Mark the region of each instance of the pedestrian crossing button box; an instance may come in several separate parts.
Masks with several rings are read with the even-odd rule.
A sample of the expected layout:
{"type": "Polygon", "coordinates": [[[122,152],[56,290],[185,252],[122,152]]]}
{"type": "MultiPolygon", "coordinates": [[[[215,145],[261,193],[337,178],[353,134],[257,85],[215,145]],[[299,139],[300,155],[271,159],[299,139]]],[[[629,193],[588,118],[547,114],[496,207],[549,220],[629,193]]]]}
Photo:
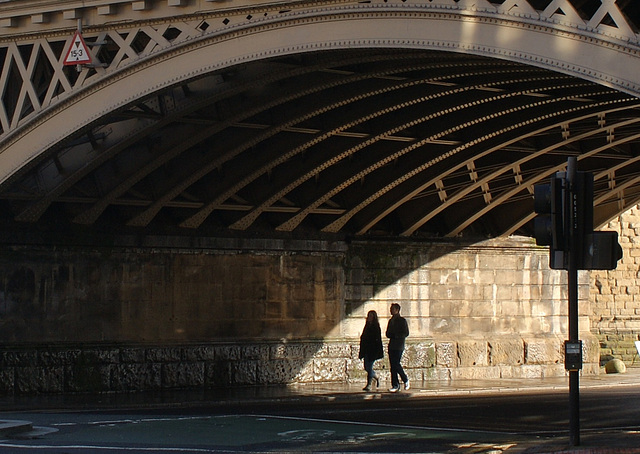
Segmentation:
{"type": "Polygon", "coordinates": [[[565,369],[569,371],[576,371],[582,369],[582,340],[576,341],[565,341],[565,369]]]}

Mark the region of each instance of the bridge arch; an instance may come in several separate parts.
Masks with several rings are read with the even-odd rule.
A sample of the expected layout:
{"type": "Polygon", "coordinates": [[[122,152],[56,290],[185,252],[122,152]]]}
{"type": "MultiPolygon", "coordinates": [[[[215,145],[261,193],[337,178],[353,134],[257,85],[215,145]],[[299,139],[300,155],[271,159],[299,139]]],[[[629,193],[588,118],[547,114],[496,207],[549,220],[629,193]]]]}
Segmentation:
{"type": "MultiPolygon", "coordinates": [[[[156,52],[148,56],[142,55],[136,60],[77,90],[52,110],[69,112],[68,117],[61,120],[69,124],[73,118],[83,119],[73,126],[79,128],[114,110],[169,86],[230,66],[273,57],[322,50],[352,48],[402,48],[450,51],[497,58],[523,63],[575,76],[640,96],[640,82],[637,75],[640,67],[640,48],[563,30],[555,27],[479,15],[422,11],[362,11],[358,8],[344,8],[348,10],[332,14],[325,10],[282,18],[277,22],[232,28],[212,37],[205,35],[156,52]],[[109,104],[82,101],[96,95],[109,104]],[[82,109],[83,115],[73,109],[82,109]]],[[[62,133],[47,135],[48,128],[42,130],[49,139],[42,144],[53,144],[66,132],[73,132],[73,128],[56,125],[51,128],[62,133]]],[[[36,119],[30,129],[41,126],[44,121],[36,119]]],[[[43,111],[43,116],[48,117],[51,113],[43,111]]],[[[54,123],[60,120],[51,118],[54,123]]]]}
{"type": "MultiPolygon", "coordinates": [[[[414,4],[405,6],[373,4],[344,5],[339,2],[331,7],[305,8],[278,15],[276,19],[266,15],[264,19],[222,28],[214,33],[193,36],[175,45],[156,46],[153,52],[141,52],[134,58],[118,62],[115,68],[84,69],[84,72],[95,71],[93,78],[86,76],[85,82],[45,108],[22,121],[18,127],[3,134],[0,152],[4,164],[0,182],[8,185],[42,156],[61,148],[67,139],[85,133],[107,116],[159,93],[224,69],[284,56],[342,49],[408,49],[446,51],[516,62],[598,83],[635,97],[640,94],[638,49],[636,45],[616,37],[602,35],[591,29],[573,29],[553,23],[550,17],[535,21],[527,14],[506,15],[496,7],[493,11],[466,10],[460,2],[456,11],[445,2],[432,8],[414,4]]],[[[105,198],[93,213],[75,219],[83,223],[93,223],[111,199],[105,198]]],[[[98,31],[94,36],[98,41],[107,36],[105,31],[98,31]]],[[[35,218],[27,212],[18,216],[22,221],[35,218]]],[[[628,97],[625,101],[630,109],[637,108],[628,97]]],[[[606,109],[593,115],[605,116],[606,109]]],[[[624,206],[630,206],[635,200],[629,200],[624,206]]],[[[412,232],[418,227],[412,226],[406,232],[412,232]]],[[[191,221],[196,227],[201,220],[191,221]]],[[[556,126],[567,123],[564,118],[556,126]]],[[[206,216],[206,209],[199,216],[206,216]]]]}
{"type": "MultiPolygon", "coordinates": [[[[460,334],[463,365],[476,365],[475,350],[486,352],[486,342],[468,343],[469,326],[500,336],[534,319],[519,335],[531,333],[532,339],[508,339],[501,350],[514,352],[512,363],[521,366],[524,352],[552,346],[553,373],[563,373],[555,340],[564,331],[560,274],[545,269],[545,251],[522,238],[468,246],[473,254],[457,253],[458,242],[447,243],[444,252],[416,240],[414,251],[401,241],[384,251],[370,255],[368,239],[349,242],[330,234],[412,234],[427,224],[426,234],[457,236],[472,223],[486,236],[510,235],[531,219],[531,186],[564,166],[567,154],[579,156],[582,168],[596,171],[596,215],[603,221],[632,205],[639,198],[638,128],[637,37],[621,23],[613,32],[597,24],[581,28],[579,15],[564,10],[565,22],[555,18],[554,8],[570,2],[549,1],[544,14],[508,0],[497,6],[485,0],[427,2],[293,2],[291,11],[261,10],[250,20],[245,10],[233,13],[233,20],[208,32],[201,17],[185,21],[157,20],[153,23],[89,28],[85,35],[107,67],[85,68],[71,81],[62,82],[61,54],[39,44],[57,63],[51,69],[65,89],[23,87],[15,98],[32,100],[23,117],[4,115],[0,161],[10,169],[1,177],[0,200],[19,221],[35,222],[49,215],[42,224],[51,228],[62,212],[73,223],[99,227],[111,205],[123,208],[126,227],[146,229],[164,211],[163,221],[172,226],[200,228],[211,207],[225,214],[215,221],[226,230],[221,241],[204,229],[197,239],[167,236],[138,238],[122,235],[126,244],[107,261],[93,250],[78,260],[75,251],[42,267],[38,250],[22,260],[41,270],[35,283],[62,282],[71,295],[74,266],[80,271],[76,282],[96,282],[91,290],[109,288],[107,294],[93,295],[91,326],[104,324],[106,334],[83,327],[76,340],[113,336],[146,341],[211,340],[212,335],[232,337],[252,322],[250,336],[285,332],[302,338],[316,309],[334,338],[355,336],[361,325],[356,311],[372,305],[380,311],[414,284],[406,310],[413,318],[415,336],[438,333],[442,351],[452,353],[459,347],[447,337],[460,334]],[[305,228],[314,227],[336,243],[300,244],[300,260],[277,239],[252,241],[251,232],[238,241],[228,230],[248,229],[259,222],[290,241],[302,220],[316,216],[305,228]],[[354,262],[372,261],[342,270],[343,248],[358,248],[354,262]],[[230,302],[243,314],[236,319],[211,322],[230,302]],[[323,158],[287,160],[318,144],[322,144],[323,158]],[[434,172],[406,185],[410,172],[425,167],[434,172]],[[216,104],[222,115],[197,119],[200,110],[216,104]],[[476,311],[466,320],[463,315],[472,288],[476,311]],[[259,102],[242,105],[242,114],[229,105],[243,96],[259,102]],[[311,126],[310,120],[341,110],[334,120],[311,126]],[[313,101],[336,87],[345,87],[334,99],[313,101]],[[316,185],[290,196],[289,185],[303,186],[309,180],[316,185]],[[296,320],[295,328],[283,327],[278,315],[289,310],[287,321],[296,320]],[[170,168],[149,184],[140,184],[162,166],[170,168]],[[386,225],[382,221],[404,204],[411,205],[386,225]],[[336,276],[318,291],[319,274],[336,276]],[[478,288],[486,269],[496,281],[478,288]],[[232,263],[238,275],[214,274],[232,263]],[[300,272],[299,289],[289,283],[292,271],[300,272]],[[372,81],[371,87],[351,93],[357,82],[372,81]],[[198,178],[223,168],[215,177],[199,184],[198,178]],[[491,312],[504,301],[508,301],[497,318],[491,312]],[[364,182],[347,197],[338,193],[364,182]],[[430,266],[417,268],[416,253],[430,266]],[[226,185],[212,189],[209,184],[218,178],[226,185]],[[258,328],[265,313],[272,325],[258,328]],[[378,59],[384,64],[356,72],[378,59]],[[128,247],[144,243],[142,255],[128,247]],[[253,147],[273,154],[247,153],[253,147]],[[362,102],[367,109],[344,109],[362,102]],[[501,159],[484,159],[500,150],[501,159]],[[346,274],[352,280],[342,295],[346,274]],[[327,66],[321,57],[334,52],[327,66]],[[272,116],[273,123],[252,120],[272,116]],[[211,141],[222,145],[211,154],[211,141]],[[403,113],[392,123],[389,113],[403,113]],[[183,153],[181,167],[171,167],[183,153]],[[291,63],[309,57],[305,66],[291,63]],[[501,209],[501,216],[482,218],[501,209]],[[334,165],[353,158],[349,166],[334,165]],[[591,54],[611,56],[593,60],[591,54]],[[403,260],[400,274],[396,255],[403,260]],[[243,284],[238,298],[236,281],[243,284]],[[283,130],[297,137],[281,137],[283,130]],[[382,297],[372,291],[379,284],[382,297]]],[[[21,76],[34,75],[35,56],[18,63],[21,76]]],[[[74,295],[69,300],[79,309],[87,297],[74,295]]],[[[6,255],[4,267],[11,270],[14,255],[6,255]]],[[[336,362],[355,364],[346,352],[336,362]]],[[[31,48],[6,54],[35,55],[31,48]]],[[[277,356],[288,349],[279,345],[272,349],[277,356]]],[[[238,352],[221,353],[223,363],[238,352]]],[[[591,364],[598,345],[592,342],[591,364]]]]}

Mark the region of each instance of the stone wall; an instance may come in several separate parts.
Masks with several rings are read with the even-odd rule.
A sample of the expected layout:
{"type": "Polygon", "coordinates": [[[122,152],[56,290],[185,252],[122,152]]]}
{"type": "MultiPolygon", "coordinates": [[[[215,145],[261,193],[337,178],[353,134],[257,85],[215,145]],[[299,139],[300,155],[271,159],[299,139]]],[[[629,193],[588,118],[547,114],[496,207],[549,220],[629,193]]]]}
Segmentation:
{"type": "MultiPolygon", "coordinates": [[[[549,270],[547,249],[536,247],[531,239],[516,238],[478,243],[353,242],[198,239],[197,244],[178,238],[158,238],[142,246],[97,248],[2,247],[0,256],[0,393],[145,390],[181,387],[197,388],[232,385],[365,380],[361,362],[357,358],[357,346],[367,310],[377,310],[384,331],[390,303],[399,302],[412,330],[404,361],[412,380],[488,377],[535,377],[564,374],[562,346],[567,326],[565,273],[549,270]]],[[[585,373],[598,372],[598,342],[590,333],[587,315],[580,318],[581,337],[585,342],[585,373]]],[[[388,375],[387,359],[376,363],[384,380],[388,375]]],[[[586,298],[580,304],[588,312],[589,302],[586,298]]],[[[583,275],[581,286],[589,284],[583,275]]]]}
{"type": "Polygon", "coordinates": [[[617,269],[610,271],[591,271],[590,297],[591,301],[591,320],[592,332],[598,337],[601,347],[601,365],[614,358],[621,359],[628,365],[640,365],[640,360],[634,342],[640,340],[640,247],[640,206],[636,206],[602,227],[602,230],[618,231],[619,241],[623,249],[623,258],[618,263],[617,269]]]}
{"type": "MultiPolygon", "coordinates": [[[[202,389],[233,385],[251,385],[341,382],[365,382],[366,374],[358,357],[358,344],[340,341],[300,341],[287,343],[269,341],[262,343],[218,343],[191,345],[153,346],[119,346],[103,344],[83,347],[35,346],[0,350],[0,394],[58,393],[162,390],[183,388],[202,389]]],[[[411,342],[406,352],[407,370],[415,376],[414,371],[426,370],[434,365],[433,342],[411,342]]],[[[379,364],[381,380],[388,380],[388,363],[379,364]]]]}
{"type": "Polygon", "coordinates": [[[253,241],[217,241],[197,247],[180,248],[176,238],[174,248],[157,245],[140,248],[59,248],[11,247],[0,251],[0,340],[2,344],[32,342],[64,342],[83,343],[108,342],[161,343],[253,339],[322,338],[340,322],[344,274],[342,264],[345,252],[343,243],[305,242],[253,241]]]}
{"type": "MultiPolygon", "coordinates": [[[[434,368],[416,379],[535,377],[565,374],[563,346],[568,328],[568,314],[566,273],[548,269],[548,250],[534,246],[531,238],[511,238],[467,245],[451,243],[398,243],[374,244],[366,242],[351,244],[346,266],[345,321],[340,325],[346,336],[358,333],[368,310],[376,310],[381,317],[384,330],[390,304],[396,302],[402,306],[402,313],[408,320],[412,337],[427,337],[433,339],[436,354],[434,368]]],[[[598,373],[598,341],[589,331],[588,273],[579,272],[579,306],[584,310],[579,319],[580,336],[584,344],[584,374],[598,373]]]]}

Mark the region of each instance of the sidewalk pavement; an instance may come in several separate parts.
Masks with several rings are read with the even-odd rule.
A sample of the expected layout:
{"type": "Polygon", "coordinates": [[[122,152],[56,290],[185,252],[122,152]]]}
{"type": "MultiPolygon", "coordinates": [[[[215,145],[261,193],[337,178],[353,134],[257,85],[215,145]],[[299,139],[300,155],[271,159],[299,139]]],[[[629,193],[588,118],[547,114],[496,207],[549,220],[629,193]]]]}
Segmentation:
{"type": "MultiPolygon", "coordinates": [[[[378,391],[370,393],[362,392],[363,383],[323,383],[319,384],[299,384],[276,386],[262,386],[238,387],[201,391],[181,390],[147,393],[49,395],[0,397],[0,412],[132,409],[148,409],[168,407],[223,406],[255,405],[294,402],[320,402],[369,400],[373,395],[382,399],[395,397],[382,384],[378,391]]],[[[569,389],[569,377],[547,377],[543,378],[501,379],[473,379],[412,383],[411,390],[399,392],[406,398],[426,398],[430,396],[454,396],[528,392],[563,391],[569,389]]],[[[618,440],[609,439],[603,442],[607,448],[575,448],[568,451],[553,450],[549,447],[527,452],[543,453],[600,454],[640,454],[640,435],[618,440]]],[[[580,377],[580,389],[616,388],[640,385],[640,368],[630,368],[622,374],[585,375],[580,377]]],[[[14,436],[16,432],[35,430],[28,421],[0,420],[0,436],[14,436]]]]}
{"type": "MultiPolygon", "coordinates": [[[[466,379],[442,381],[432,381],[416,383],[411,382],[412,388],[408,391],[400,391],[410,397],[447,396],[456,396],[470,394],[478,395],[483,394],[556,391],[569,389],[569,377],[524,378],[486,379],[466,379]]],[[[312,384],[290,385],[287,394],[307,397],[319,400],[324,399],[349,399],[366,396],[362,391],[362,383],[356,384],[312,384]]],[[[599,375],[586,375],[580,377],[580,389],[591,389],[630,386],[640,385],[640,367],[636,368],[628,368],[626,372],[621,374],[605,374],[603,370],[599,375]]],[[[379,392],[386,394],[388,389],[381,385],[379,392]]]]}
{"type": "MultiPolygon", "coordinates": [[[[257,386],[240,386],[225,388],[215,388],[204,390],[172,390],[148,392],[48,395],[0,397],[0,411],[55,410],[109,409],[116,408],[148,408],[172,406],[213,405],[217,406],[295,401],[330,401],[369,400],[372,394],[378,394],[381,398],[394,396],[382,382],[377,392],[367,393],[362,391],[363,383],[328,382],[328,383],[257,386]]],[[[502,393],[558,391],[569,390],[569,376],[561,377],[439,380],[419,382],[411,381],[411,390],[399,392],[406,398],[422,398],[432,396],[457,396],[471,394],[476,395],[502,393]]],[[[623,374],[605,374],[603,370],[599,375],[585,375],[580,377],[580,390],[640,385],[640,367],[630,368],[623,374]]]]}

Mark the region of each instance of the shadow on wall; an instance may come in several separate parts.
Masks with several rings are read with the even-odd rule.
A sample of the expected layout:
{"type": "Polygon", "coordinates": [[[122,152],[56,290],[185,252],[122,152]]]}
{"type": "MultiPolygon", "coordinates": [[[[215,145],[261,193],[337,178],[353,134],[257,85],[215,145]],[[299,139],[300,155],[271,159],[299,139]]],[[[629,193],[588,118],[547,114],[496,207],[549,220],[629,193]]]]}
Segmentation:
{"type": "MultiPolygon", "coordinates": [[[[365,380],[361,362],[357,357],[359,337],[367,310],[378,310],[384,331],[390,303],[399,302],[410,324],[411,338],[405,358],[412,379],[453,378],[451,370],[489,368],[502,375],[506,367],[558,365],[562,357],[548,341],[563,332],[566,317],[553,302],[562,296],[558,276],[546,268],[547,251],[532,247],[529,239],[514,239],[473,245],[452,243],[286,241],[278,240],[217,240],[197,248],[174,247],[60,249],[42,247],[6,248],[0,260],[0,342],[0,393],[13,394],[40,392],[114,391],[255,384],[365,380]]],[[[382,361],[383,377],[388,366],[382,361]]],[[[539,376],[540,370],[525,372],[539,376]]]]}

